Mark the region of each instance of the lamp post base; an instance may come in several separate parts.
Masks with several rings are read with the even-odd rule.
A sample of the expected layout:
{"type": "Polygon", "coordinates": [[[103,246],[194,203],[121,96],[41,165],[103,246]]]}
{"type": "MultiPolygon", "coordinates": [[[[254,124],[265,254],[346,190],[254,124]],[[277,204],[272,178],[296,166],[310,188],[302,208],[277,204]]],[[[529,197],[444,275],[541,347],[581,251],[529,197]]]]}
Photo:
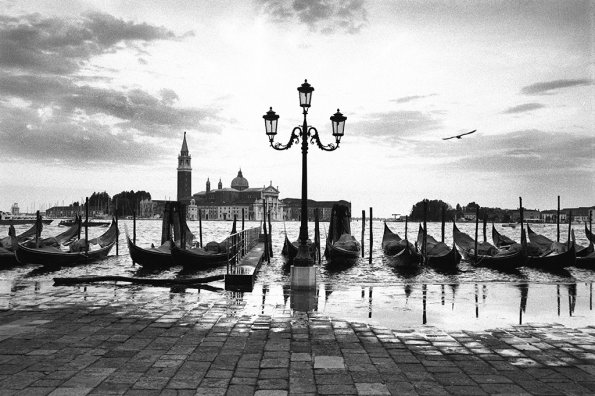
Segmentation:
{"type": "Polygon", "coordinates": [[[301,266],[291,265],[291,273],[290,277],[291,281],[291,290],[301,290],[316,289],[316,274],[317,268],[314,266],[301,266]]]}

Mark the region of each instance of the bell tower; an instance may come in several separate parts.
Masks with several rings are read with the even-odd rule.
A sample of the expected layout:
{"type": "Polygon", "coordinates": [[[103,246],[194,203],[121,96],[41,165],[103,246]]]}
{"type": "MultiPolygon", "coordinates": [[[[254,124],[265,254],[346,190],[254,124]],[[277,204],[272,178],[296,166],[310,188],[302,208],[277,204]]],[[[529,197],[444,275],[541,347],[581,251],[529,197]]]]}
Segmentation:
{"type": "Polygon", "coordinates": [[[178,175],[177,180],[177,201],[183,201],[190,200],[192,195],[191,190],[191,157],[189,154],[188,148],[186,140],[186,132],[184,132],[184,136],[181,151],[178,157],[178,164],[177,171],[178,175]]]}

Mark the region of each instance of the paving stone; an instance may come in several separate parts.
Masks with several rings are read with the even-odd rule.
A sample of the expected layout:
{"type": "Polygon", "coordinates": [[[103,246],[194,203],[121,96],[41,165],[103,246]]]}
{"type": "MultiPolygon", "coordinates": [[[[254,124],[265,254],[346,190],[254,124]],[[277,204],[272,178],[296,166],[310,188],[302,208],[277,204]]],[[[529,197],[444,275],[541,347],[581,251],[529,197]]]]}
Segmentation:
{"type": "Polygon", "coordinates": [[[358,395],[391,395],[386,385],[382,383],[354,383],[357,390],[358,395]]]}

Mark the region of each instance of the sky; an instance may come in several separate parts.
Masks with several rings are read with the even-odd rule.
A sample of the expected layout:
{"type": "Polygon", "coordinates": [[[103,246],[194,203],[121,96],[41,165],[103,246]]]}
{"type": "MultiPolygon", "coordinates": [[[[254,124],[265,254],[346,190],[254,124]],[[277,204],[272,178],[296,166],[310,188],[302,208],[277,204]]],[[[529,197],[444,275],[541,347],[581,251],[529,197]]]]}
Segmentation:
{"type": "Polygon", "coordinates": [[[76,201],[98,190],[114,195],[124,190],[146,190],[156,199],[176,198],[177,159],[185,131],[192,160],[193,192],[203,191],[208,177],[215,186],[220,178],[227,188],[240,168],[252,187],[272,184],[280,189],[280,198],[301,197],[301,152],[298,144],[284,152],[270,148],[262,117],[271,106],[280,117],[277,141],[286,144],[293,128],[303,122],[296,89],[306,79],[315,88],[307,122],[317,129],[324,144],[333,143],[329,118],[339,108],[346,117],[345,134],[337,151],[325,152],[311,144],[308,156],[308,197],[315,200],[350,200],[354,216],[371,207],[376,217],[407,213],[421,198],[440,199],[452,205],[475,202],[482,206],[516,208],[520,196],[526,208],[555,209],[560,194],[562,207],[595,206],[595,94],[595,3],[590,1],[388,1],[340,0],[162,1],[5,1],[0,4],[0,210],[8,211],[16,201],[23,212],[76,201]],[[476,133],[457,139],[442,139],[476,129],[476,133]]]}

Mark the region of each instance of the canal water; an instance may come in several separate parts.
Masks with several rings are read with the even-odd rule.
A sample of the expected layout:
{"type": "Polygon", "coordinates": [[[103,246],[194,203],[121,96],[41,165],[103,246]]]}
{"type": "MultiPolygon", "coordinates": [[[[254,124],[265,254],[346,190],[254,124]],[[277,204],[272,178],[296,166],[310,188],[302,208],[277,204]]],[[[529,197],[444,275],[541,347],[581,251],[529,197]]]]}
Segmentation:
{"type": "MultiPolygon", "coordinates": [[[[129,256],[124,234],[126,229],[132,235],[132,220],[121,220],[118,256],[114,247],[107,260],[80,266],[49,271],[37,265],[29,265],[0,269],[0,309],[23,309],[40,302],[73,304],[79,300],[116,304],[133,301],[148,301],[178,306],[183,309],[206,304],[223,304],[229,308],[229,315],[290,315],[296,311],[308,311],[340,319],[398,328],[417,326],[434,326],[448,330],[459,329],[477,330],[529,323],[557,323],[573,327],[594,325],[593,294],[594,270],[571,267],[561,271],[549,272],[524,267],[514,271],[505,272],[475,267],[463,260],[455,273],[442,273],[426,267],[414,272],[395,269],[382,253],[381,246],[383,223],[374,220],[372,260],[369,260],[369,229],[366,223],[364,250],[365,256],[348,268],[333,271],[326,268],[324,258],[319,267],[317,288],[310,292],[293,292],[289,286],[289,269],[280,253],[286,231],[291,240],[297,239],[300,222],[273,223],[272,235],[274,256],[269,263],[264,264],[252,292],[225,292],[223,282],[213,282],[208,289],[174,289],[118,283],[107,283],[82,286],[53,286],[53,278],[99,275],[113,275],[171,279],[207,276],[226,272],[224,268],[188,273],[177,267],[151,272],[133,264],[129,256]],[[59,297],[62,292],[70,296],[64,302],[59,297]]],[[[147,247],[160,242],[161,220],[138,220],[137,225],[137,245],[147,247]]],[[[222,240],[231,232],[232,222],[204,221],[203,226],[203,243],[222,240]]],[[[557,232],[555,225],[534,225],[533,230],[555,240],[557,232]]],[[[520,228],[496,226],[499,232],[520,241],[520,228]]],[[[60,233],[65,229],[53,223],[44,227],[43,237],[60,233]]],[[[574,226],[577,244],[587,245],[583,226],[574,226]]],[[[440,240],[441,227],[439,223],[428,223],[428,233],[440,240]]],[[[474,237],[475,224],[461,222],[458,228],[474,237]]],[[[389,227],[403,237],[405,223],[389,222],[389,227]]],[[[360,241],[362,229],[361,222],[352,221],[352,233],[360,241]]],[[[409,239],[415,239],[418,224],[413,222],[409,227],[409,239]]],[[[90,238],[101,234],[106,228],[93,227],[89,229],[90,238]]],[[[445,243],[452,243],[452,227],[447,225],[445,243]]],[[[198,236],[199,222],[189,222],[190,229],[198,236]]],[[[567,239],[568,225],[560,227],[562,241],[567,239]]],[[[323,247],[328,223],[321,223],[323,247]]],[[[259,226],[258,222],[246,222],[245,228],[259,226]]],[[[0,235],[7,235],[7,226],[0,226],[0,235]]],[[[17,226],[17,234],[30,226],[17,226]]],[[[491,225],[486,239],[491,242],[491,225]]],[[[315,225],[311,222],[309,228],[311,236],[315,225]]]]}

